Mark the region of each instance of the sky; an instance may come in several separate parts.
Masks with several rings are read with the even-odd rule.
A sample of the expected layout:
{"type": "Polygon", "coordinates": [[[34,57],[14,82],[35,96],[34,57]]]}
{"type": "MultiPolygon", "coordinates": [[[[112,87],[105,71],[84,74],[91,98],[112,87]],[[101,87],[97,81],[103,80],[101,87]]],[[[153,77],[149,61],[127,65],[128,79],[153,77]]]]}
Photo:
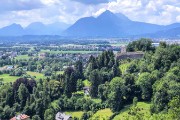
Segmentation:
{"type": "Polygon", "coordinates": [[[122,13],[134,21],[138,21],[151,23],[156,24],[165,25],[177,22],[180,22],[180,0],[0,0],[0,27],[4,27],[13,23],[21,24],[24,28],[28,25],[33,22],[41,22],[45,24],[50,24],[56,22],[63,22],[68,24],[72,24],[82,17],[92,16],[96,17],[106,10],[109,10],[115,13],[122,13]]]}

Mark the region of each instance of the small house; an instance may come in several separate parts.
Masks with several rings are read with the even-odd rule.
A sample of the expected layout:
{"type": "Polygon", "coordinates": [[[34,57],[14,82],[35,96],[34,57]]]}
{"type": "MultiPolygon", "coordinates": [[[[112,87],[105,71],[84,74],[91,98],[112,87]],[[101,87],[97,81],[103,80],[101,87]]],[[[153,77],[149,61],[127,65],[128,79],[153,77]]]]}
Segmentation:
{"type": "Polygon", "coordinates": [[[89,95],[90,93],[90,87],[83,87],[84,93],[85,95],[89,95]]]}
{"type": "Polygon", "coordinates": [[[16,116],[10,119],[11,120],[30,120],[30,116],[23,114],[19,114],[21,115],[16,115],[16,116]]]}
{"type": "Polygon", "coordinates": [[[126,53],[126,46],[121,46],[121,47],[120,50],[121,48],[121,53],[126,53]]]}
{"type": "Polygon", "coordinates": [[[70,115],[66,115],[65,113],[58,112],[56,115],[55,119],[58,120],[72,120],[72,117],[70,115]]]}

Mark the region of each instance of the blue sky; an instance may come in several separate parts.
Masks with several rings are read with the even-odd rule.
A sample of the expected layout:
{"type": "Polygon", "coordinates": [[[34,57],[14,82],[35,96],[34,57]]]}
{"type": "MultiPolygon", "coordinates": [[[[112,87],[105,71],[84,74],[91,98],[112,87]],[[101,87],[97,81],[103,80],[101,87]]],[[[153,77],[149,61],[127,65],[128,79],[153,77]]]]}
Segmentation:
{"type": "Polygon", "coordinates": [[[129,17],[131,20],[151,23],[165,25],[177,22],[180,22],[180,0],[0,0],[0,27],[1,27],[15,23],[21,24],[24,27],[33,22],[42,22],[45,24],[49,24],[55,22],[63,22],[71,24],[78,20],[80,18],[90,16],[97,16],[106,10],[109,10],[115,13],[122,13],[129,17]]]}

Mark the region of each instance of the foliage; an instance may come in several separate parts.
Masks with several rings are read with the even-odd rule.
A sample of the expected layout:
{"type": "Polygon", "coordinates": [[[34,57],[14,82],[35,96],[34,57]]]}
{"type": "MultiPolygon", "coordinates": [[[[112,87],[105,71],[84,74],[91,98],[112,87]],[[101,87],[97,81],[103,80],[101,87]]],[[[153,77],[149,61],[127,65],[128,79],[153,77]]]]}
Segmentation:
{"type": "Polygon", "coordinates": [[[127,49],[127,51],[131,51],[129,52],[136,51],[148,51],[156,49],[152,46],[152,41],[150,39],[142,38],[140,40],[134,41],[128,44],[127,49]]]}

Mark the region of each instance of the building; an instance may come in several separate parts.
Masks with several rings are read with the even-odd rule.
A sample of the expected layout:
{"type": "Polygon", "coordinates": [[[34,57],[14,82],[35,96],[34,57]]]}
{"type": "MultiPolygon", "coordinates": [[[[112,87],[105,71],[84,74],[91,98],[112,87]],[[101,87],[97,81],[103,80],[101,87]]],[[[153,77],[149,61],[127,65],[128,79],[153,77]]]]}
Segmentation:
{"type": "Polygon", "coordinates": [[[89,95],[90,93],[90,87],[83,87],[84,93],[85,95],[89,95]]]}
{"type": "Polygon", "coordinates": [[[21,115],[18,115],[10,119],[11,120],[30,120],[30,116],[23,114],[19,114],[21,115]]]}
{"type": "Polygon", "coordinates": [[[11,66],[7,66],[7,68],[5,69],[10,70],[14,69],[14,66],[10,65],[11,66]]]}
{"type": "Polygon", "coordinates": [[[58,112],[56,115],[55,119],[58,120],[72,120],[72,117],[70,115],[66,115],[65,113],[58,112]]]}
{"type": "Polygon", "coordinates": [[[116,57],[118,60],[129,59],[139,59],[143,57],[144,56],[144,52],[138,51],[140,52],[130,52],[122,53],[118,53],[117,52],[116,57]]]}
{"type": "Polygon", "coordinates": [[[121,53],[126,53],[126,46],[121,46],[121,53]]]}
{"type": "Polygon", "coordinates": [[[40,58],[42,59],[46,57],[46,53],[40,53],[39,55],[39,59],[40,58]]]}

